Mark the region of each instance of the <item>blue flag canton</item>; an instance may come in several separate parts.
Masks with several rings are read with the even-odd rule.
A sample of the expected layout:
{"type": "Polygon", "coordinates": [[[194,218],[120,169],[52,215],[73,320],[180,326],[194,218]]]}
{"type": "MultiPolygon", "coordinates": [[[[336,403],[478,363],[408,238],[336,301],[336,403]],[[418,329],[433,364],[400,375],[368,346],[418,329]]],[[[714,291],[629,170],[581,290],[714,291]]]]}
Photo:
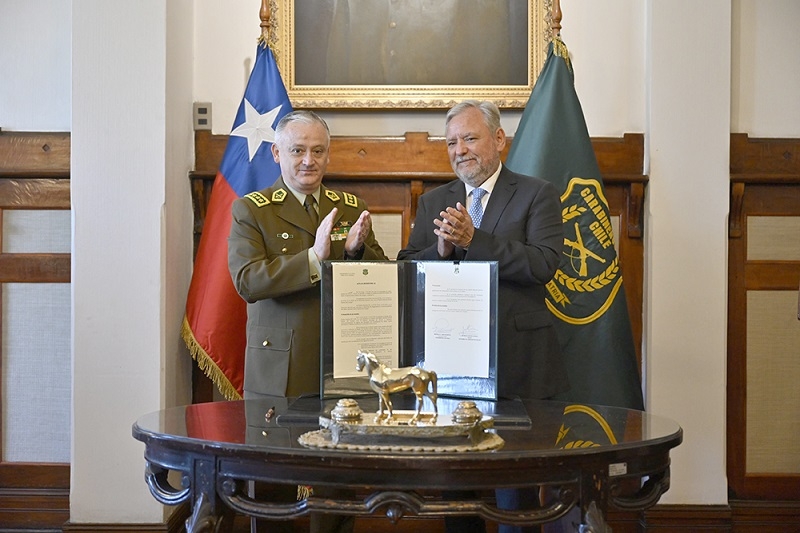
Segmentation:
{"type": "Polygon", "coordinates": [[[257,49],[255,64],[239,107],[222,161],[220,171],[237,195],[241,196],[271,186],[280,174],[280,166],[274,161],[271,151],[275,133],[274,129],[278,121],[286,114],[293,110],[272,52],[267,46],[259,45],[257,49]]]}

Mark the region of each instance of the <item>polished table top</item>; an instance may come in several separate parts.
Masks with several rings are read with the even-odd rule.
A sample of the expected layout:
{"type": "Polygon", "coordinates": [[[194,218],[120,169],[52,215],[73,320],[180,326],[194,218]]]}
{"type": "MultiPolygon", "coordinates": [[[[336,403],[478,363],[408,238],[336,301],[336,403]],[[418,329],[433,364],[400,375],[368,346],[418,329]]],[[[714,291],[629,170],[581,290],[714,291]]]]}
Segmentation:
{"type": "MultiPolygon", "coordinates": [[[[505,440],[505,446],[489,454],[501,459],[542,456],[563,455],[565,444],[581,441],[579,445],[573,445],[572,452],[578,454],[590,444],[603,446],[613,445],[614,450],[660,444],[675,446],[680,443],[682,431],[679,425],[670,419],[640,411],[609,407],[534,400],[502,400],[498,402],[477,402],[484,414],[494,418],[496,431],[505,440]],[[559,441],[559,432],[563,427],[571,431],[559,441]]],[[[328,415],[336,400],[321,401],[317,398],[286,399],[281,406],[280,401],[250,400],[196,404],[167,409],[142,416],[134,425],[134,437],[143,441],[156,437],[169,441],[180,441],[185,449],[208,446],[208,441],[214,441],[214,448],[235,452],[250,451],[312,456],[321,454],[321,450],[304,447],[296,440],[301,434],[319,427],[319,415],[328,415]],[[264,417],[271,407],[275,413],[268,423],[264,417]]],[[[356,398],[366,413],[375,398],[371,395],[365,398],[356,398]]],[[[439,399],[441,417],[449,416],[448,400],[439,399]]],[[[345,456],[359,452],[341,450],[325,450],[323,454],[345,456]]],[[[377,455],[398,456],[403,452],[393,451],[389,453],[370,452],[377,455]]],[[[411,453],[418,459],[426,458],[411,453]]],[[[593,454],[600,451],[596,445],[593,454]]]]}
{"type": "MultiPolygon", "coordinates": [[[[249,400],[198,404],[172,408],[145,415],[133,425],[133,437],[147,444],[148,482],[155,497],[164,503],[174,504],[191,496],[196,501],[199,491],[194,460],[213,458],[211,490],[228,505],[254,516],[275,517],[242,496],[237,488],[244,480],[391,490],[473,490],[549,485],[561,490],[566,506],[585,505],[580,499],[597,501],[604,510],[608,503],[618,508],[643,509],[653,505],[669,485],[669,451],[682,441],[682,428],[670,419],[635,410],[547,401],[521,400],[476,403],[483,413],[494,418],[494,430],[505,442],[499,450],[438,452],[321,449],[305,447],[297,441],[302,434],[319,429],[319,416],[329,414],[336,401],[305,398],[279,401],[249,400]],[[642,492],[632,497],[616,497],[612,486],[627,478],[645,481],[642,492]],[[185,488],[175,489],[159,485],[161,470],[183,470],[185,488]],[[593,488],[590,479],[607,480],[593,488]]],[[[439,417],[449,416],[458,400],[439,399],[439,417]]],[[[376,411],[375,395],[357,399],[365,413],[376,411]]],[[[552,517],[539,515],[505,519],[519,523],[540,523],[552,517]]],[[[315,510],[333,511],[323,506],[315,510]]]]}

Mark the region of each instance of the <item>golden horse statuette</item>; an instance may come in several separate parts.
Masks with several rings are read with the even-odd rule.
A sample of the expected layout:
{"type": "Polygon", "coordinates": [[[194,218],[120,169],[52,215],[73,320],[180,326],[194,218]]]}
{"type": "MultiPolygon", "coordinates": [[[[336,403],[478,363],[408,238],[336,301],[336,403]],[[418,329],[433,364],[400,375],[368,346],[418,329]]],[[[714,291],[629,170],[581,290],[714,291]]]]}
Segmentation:
{"type": "Polygon", "coordinates": [[[437,374],[433,371],[425,370],[417,366],[392,369],[380,363],[373,354],[359,350],[356,360],[356,370],[360,372],[365,369],[369,378],[370,387],[378,394],[380,409],[375,421],[384,420],[388,422],[393,419],[392,403],[389,394],[401,391],[411,389],[417,398],[417,405],[414,416],[409,420],[409,425],[416,425],[420,419],[424,396],[426,396],[432,401],[434,408],[434,414],[431,422],[435,423],[438,416],[437,396],[437,374]]]}

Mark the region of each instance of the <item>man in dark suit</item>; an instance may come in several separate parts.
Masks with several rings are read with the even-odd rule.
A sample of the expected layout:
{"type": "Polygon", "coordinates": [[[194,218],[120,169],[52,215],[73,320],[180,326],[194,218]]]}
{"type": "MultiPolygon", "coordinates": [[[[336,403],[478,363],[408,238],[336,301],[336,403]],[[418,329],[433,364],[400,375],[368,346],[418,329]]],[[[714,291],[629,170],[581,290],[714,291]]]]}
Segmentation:
{"type": "MultiPolygon", "coordinates": [[[[320,373],[320,298],[321,260],[387,260],[372,230],[371,217],[364,202],[352,194],[331,190],[321,184],[329,159],[330,134],[326,123],[315,112],[295,111],[284,116],[276,127],[272,153],[281,168],[281,177],[273,186],[237,199],[232,206],[232,222],[228,245],[229,270],[236,290],[248,303],[247,344],[245,360],[244,399],[273,397],[277,406],[288,397],[319,393],[320,373]]],[[[311,531],[353,531],[352,517],[311,515],[311,531]]],[[[294,499],[296,491],[294,486],[265,487],[258,485],[259,495],[271,490],[275,499],[294,499]]],[[[265,525],[268,531],[291,531],[291,523],[272,522],[265,525]]],[[[325,490],[321,487],[314,490],[321,495],[325,490]]]]}
{"type": "MultiPolygon", "coordinates": [[[[446,142],[451,165],[458,179],[420,196],[414,227],[407,246],[398,253],[398,259],[433,260],[498,261],[499,281],[498,308],[498,392],[501,397],[548,398],[567,389],[569,385],[551,315],[545,304],[545,286],[556,272],[563,246],[563,237],[560,199],[556,188],[547,181],[514,173],[501,165],[500,154],[507,143],[498,108],[492,103],[466,100],[450,109],[446,117],[446,142]]],[[[468,518],[462,521],[448,520],[448,531],[483,531],[483,524],[468,518]]],[[[498,491],[498,504],[503,507],[516,507],[521,493],[513,491],[498,491]]],[[[521,527],[514,530],[501,525],[500,531],[522,531],[521,527]]],[[[522,500],[534,498],[535,494],[522,495],[522,500]]]]}

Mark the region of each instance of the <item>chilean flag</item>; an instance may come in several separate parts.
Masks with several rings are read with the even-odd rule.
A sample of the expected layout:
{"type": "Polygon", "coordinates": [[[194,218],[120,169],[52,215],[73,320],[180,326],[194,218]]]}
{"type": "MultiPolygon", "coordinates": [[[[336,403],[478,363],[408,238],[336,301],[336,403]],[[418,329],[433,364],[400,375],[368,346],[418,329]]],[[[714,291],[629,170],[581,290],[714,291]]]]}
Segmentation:
{"type": "Polygon", "coordinates": [[[257,50],[255,64],[239,107],[220,167],[214,182],[195,262],[187,299],[185,316],[182,328],[182,337],[198,365],[217,386],[226,399],[242,398],[244,375],[244,357],[246,345],[246,303],[234,289],[227,262],[227,242],[231,225],[231,208],[235,199],[249,193],[272,185],[280,174],[280,168],[272,157],[271,146],[274,141],[274,129],[281,117],[293,110],[271,50],[261,42],[257,50]]]}

